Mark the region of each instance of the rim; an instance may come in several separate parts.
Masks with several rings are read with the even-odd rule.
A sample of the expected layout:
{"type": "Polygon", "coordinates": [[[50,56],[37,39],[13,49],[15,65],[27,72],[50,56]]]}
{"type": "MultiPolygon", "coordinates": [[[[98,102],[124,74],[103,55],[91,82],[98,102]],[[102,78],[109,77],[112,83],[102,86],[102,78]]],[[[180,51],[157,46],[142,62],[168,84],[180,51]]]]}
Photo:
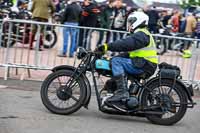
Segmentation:
{"type": "Polygon", "coordinates": [[[49,102],[55,107],[61,109],[66,109],[70,108],[76,104],[76,103],[80,101],[81,95],[80,97],[81,91],[80,86],[78,82],[74,82],[71,88],[69,88],[65,91],[64,92],[64,87],[70,78],[69,76],[61,76],[54,78],[48,88],[48,90],[47,94],[49,102]]]}
{"type": "Polygon", "coordinates": [[[180,105],[181,101],[180,94],[174,89],[168,86],[163,86],[165,85],[158,87],[153,90],[148,97],[147,101],[147,106],[158,106],[159,104],[160,108],[157,110],[160,111],[164,114],[159,116],[161,117],[159,118],[164,119],[168,119],[174,116],[179,112],[181,107],[180,105]]]}

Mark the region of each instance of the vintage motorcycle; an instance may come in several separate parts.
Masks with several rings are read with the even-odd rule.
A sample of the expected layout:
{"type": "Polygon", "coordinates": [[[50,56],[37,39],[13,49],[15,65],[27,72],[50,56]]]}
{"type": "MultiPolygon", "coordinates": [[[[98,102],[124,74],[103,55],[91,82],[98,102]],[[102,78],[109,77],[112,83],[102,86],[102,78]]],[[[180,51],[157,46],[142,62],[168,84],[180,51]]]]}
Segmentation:
{"type": "Polygon", "coordinates": [[[159,70],[156,76],[150,78],[151,75],[145,73],[138,75],[127,75],[127,87],[129,88],[130,98],[122,100],[119,102],[113,103],[109,103],[107,99],[111,97],[116,89],[116,85],[114,80],[112,80],[112,74],[110,66],[110,61],[105,58],[102,53],[88,51],[83,48],[78,48],[77,55],[78,59],[81,59],[80,64],[76,67],[66,65],[58,66],[53,68],[52,72],[43,82],[41,88],[41,98],[44,105],[48,110],[54,113],[64,115],[68,115],[73,113],[79,110],[82,106],[88,109],[88,104],[90,103],[91,93],[91,84],[86,75],[86,71],[91,73],[97,100],[99,110],[104,113],[115,115],[124,115],[145,117],[153,123],[163,125],[171,125],[176,123],[182,119],[186,112],[187,108],[193,108],[195,104],[192,99],[193,93],[193,89],[191,85],[187,86],[181,81],[180,70],[178,67],[169,65],[165,63],[161,63],[159,66],[159,70]],[[97,87],[97,78],[99,75],[104,76],[110,78],[106,83],[104,87],[97,87]]]}

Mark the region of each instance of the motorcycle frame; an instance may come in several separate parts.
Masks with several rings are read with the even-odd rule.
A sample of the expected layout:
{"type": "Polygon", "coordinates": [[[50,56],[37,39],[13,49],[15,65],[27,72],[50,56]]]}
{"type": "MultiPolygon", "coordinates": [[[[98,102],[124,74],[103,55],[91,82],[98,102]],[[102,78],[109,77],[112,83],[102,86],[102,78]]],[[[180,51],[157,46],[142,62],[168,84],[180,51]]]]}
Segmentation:
{"type": "MultiPolygon", "coordinates": [[[[95,76],[95,71],[96,73],[95,67],[94,65],[96,60],[98,59],[94,53],[90,52],[89,52],[87,56],[82,59],[81,63],[79,64],[77,68],[70,67],[72,68],[69,68],[74,70],[74,73],[73,74],[66,84],[70,83],[69,84],[69,85],[65,87],[67,91],[68,87],[71,87],[72,85],[74,79],[74,81],[77,80],[81,75],[85,75],[87,71],[91,72],[92,76],[92,78],[94,85],[95,92],[96,98],[98,105],[98,109],[103,112],[106,111],[102,108],[101,103],[101,99],[100,94],[98,90],[96,77],[95,76]]],[[[62,69],[66,66],[65,66],[58,68],[58,67],[53,69],[52,71],[56,71],[62,69]]],[[[140,97],[144,89],[140,89],[138,93],[140,97]]],[[[140,83],[135,81],[135,83],[139,85],[142,88],[140,83]]],[[[89,104],[89,101],[85,101],[87,102],[83,102],[89,104]]],[[[83,105],[86,107],[87,107],[87,105],[83,105]]],[[[133,110],[129,112],[133,112],[133,111],[133,110]]],[[[88,81],[88,80],[89,79],[85,80],[88,81]]],[[[120,111],[119,108],[118,111],[120,111]]],[[[85,78],[87,78],[86,76],[85,78]]],[[[141,101],[140,99],[139,101],[141,101]]],[[[134,111],[134,113],[135,111],[134,109],[134,111]]],[[[125,112],[127,113],[129,113],[127,112],[125,112]]]]}
{"type": "MultiPolygon", "coordinates": [[[[95,77],[95,71],[96,73],[95,66],[95,62],[98,58],[97,57],[94,53],[90,52],[89,53],[89,54],[84,57],[81,62],[76,69],[75,69],[73,74],[66,84],[67,85],[65,88],[67,91],[68,87],[74,86],[72,85],[74,79],[74,81],[77,80],[81,75],[85,75],[87,71],[90,71],[92,74],[92,80],[93,80],[96,97],[96,98],[98,105],[98,109],[102,112],[110,114],[125,115],[129,115],[144,116],[141,114],[145,114],[146,113],[142,110],[149,110],[153,108],[145,108],[147,109],[140,108],[129,110],[123,110],[114,106],[111,107],[116,110],[114,110],[104,109],[101,105],[101,99],[100,94],[98,90],[97,83],[97,81],[95,77]],[[136,113],[137,111],[137,115],[136,113]]],[[[141,97],[143,92],[146,87],[142,84],[135,80],[132,82],[134,82],[139,85],[140,88],[138,94],[139,101],[141,102],[141,97]]],[[[85,103],[89,104],[89,101],[87,101],[83,103],[85,103]]],[[[142,104],[140,103],[139,103],[140,105],[142,104]]],[[[90,101],[90,98],[89,99],[90,101]]],[[[153,115],[153,112],[152,113],[153,115]]]]}
{"type": "MultiPolygon", "coordinates": [[[[96,68],[95,70],[95,65],[94,65],[96,60],[99,59],[95,54],[96,53],[89,52],[81,61],[78,67],[63,66],[59,66],[55,68],[52,70],[53,72],[64,69],[70,69],[74,71],[74,73],[66,84],[66,86],[69,82],[69,85],[65,87],[66,91],[73,83],[73,80],[77,80],[81,76],[86,74],[87,71],[91,72],[92,76],[92,80],[93,80],[96,97],[97,102],[98,104],[98,108],[101,112],[109,114],[120,115],[127,115],[144,117],[146,113],[147,114],[163,114],[159,112],[148,111],[157,107],[144,107],[140,106],[139,108],[127,110],[123,110],[114,106],[110,107],[114,109],[106,109],[101,106],[101,100],[100,93],[98,90],[97,84],[97,80],[95,76],[96,68]]],[[[150,89],[146,86],[155,80],[158,80],[159,77],[156,77],[151,79],[148,82],[144,81],[144,83],[140,83],[137,79],[130,80],[135,83],[140,87],[138,88],[140,88],[138,93],[139,105],[142,105],[142,95],[144,91],[150,89]]],[[[194,103],[191,97],[190,91],[189,88],[185,87],[178,79],[176,82],[182,85],[187,94],[190,103],[179,103],[182,104],[187,104],[188,108],[193,108],[193,106],[197,103],[194,103]]],[[[90,91],[87,93],[89,93],[87,97],[83,102],[83,106],[86,108],[87,108],[90,101],[91,93],[91,87],[89,81],[86,76],[82,77],[87,79],[83,80],[86,82],[87,82],[90,91]]]]}

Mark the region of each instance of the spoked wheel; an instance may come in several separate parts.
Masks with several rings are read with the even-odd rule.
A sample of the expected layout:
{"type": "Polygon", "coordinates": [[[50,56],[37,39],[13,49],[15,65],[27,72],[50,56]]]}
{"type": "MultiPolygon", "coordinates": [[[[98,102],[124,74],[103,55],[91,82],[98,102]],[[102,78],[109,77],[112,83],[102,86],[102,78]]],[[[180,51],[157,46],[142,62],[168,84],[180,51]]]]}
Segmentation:
{"type": "Polygon", "coordinates": [[[187,98],[186,94],[181,85],[177,84],[174,84],[173,80],[163,79],[160,81],[158,80],[151,83],[148,87],[151,90],[149,91],[145,90],[142,97],[142,103],[144,107],[148,107],[152,106],[157,107],[156,109],[152,109],[152,111],[161,112],[162,115],[146,115],[147,119],[151,121],[153,123],[163,125],[171,125],[176,123],[181,120],[185,113],[186,113],[187,107],[187,98]]]}
{"type": "Polygon", "coordinates": [[[54,47],[57,41],[57,35],[55,31],[54,30],[50,31],[52,30],[48,30],[45,32],[44,43],[44,48],[45,48],[49,49],[54,47]]]}
{"type": "Polygon", "coordinates": [[[79,78],[76,80],[75,80],[72,78],[71,77],[73,73],[73,71],[67,70],[59,70],[49,75],[45,80],[42,85],[41,90],[41,97],[42,101],[46,108],[52,112],[57,114],[61,114],[65,115],[73,113],[80,109],[82,105],[84,99],[86,95],[86,92],[84,87],[84,83],[83,79],[79,78]],[[69,81],[69,83],[68,83],[69,80],[72,80],[71,86],[69,81]]]}

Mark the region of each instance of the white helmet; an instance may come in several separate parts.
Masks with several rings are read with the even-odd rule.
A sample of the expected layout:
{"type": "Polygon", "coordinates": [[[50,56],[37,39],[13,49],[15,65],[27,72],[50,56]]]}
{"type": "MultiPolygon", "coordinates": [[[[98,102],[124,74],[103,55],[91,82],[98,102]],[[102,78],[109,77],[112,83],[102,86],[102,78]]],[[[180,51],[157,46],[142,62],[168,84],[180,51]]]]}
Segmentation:
{"type": "Polygon", "coordinates": [[[147,16],[144,12],[140,12],[136,11],[138,12],[134,12],[129,15],[127,19],[127,31],[136,31],[134,30],[140,26],[147,26],[149,21],[149,19],[148,14],[147,16]]]}

